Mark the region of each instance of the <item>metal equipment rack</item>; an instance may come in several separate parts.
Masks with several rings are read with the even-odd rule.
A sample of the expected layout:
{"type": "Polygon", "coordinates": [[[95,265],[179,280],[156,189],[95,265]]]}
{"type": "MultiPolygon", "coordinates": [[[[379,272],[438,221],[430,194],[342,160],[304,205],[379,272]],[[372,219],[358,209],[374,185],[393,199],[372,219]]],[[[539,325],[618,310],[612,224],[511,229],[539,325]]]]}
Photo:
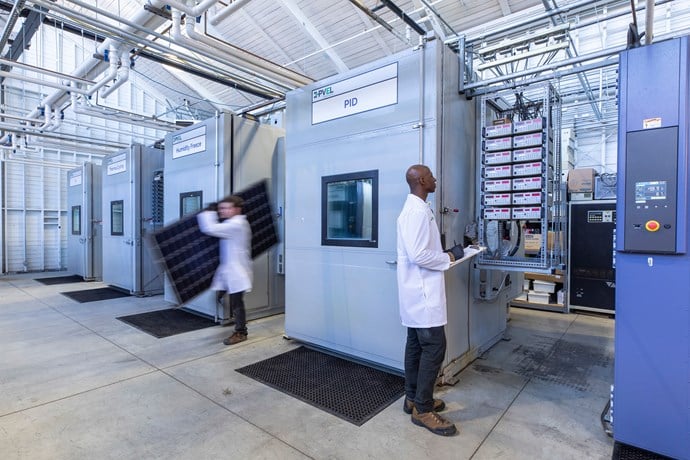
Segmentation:
{"type": "Polygon", "coordinates": [[[530,85],[518,91],[506,91],[483,96],[480,101],[481,137],[477,170],[479,196],[477,204],[479,223],[479,243],[489,249],[478,256],[478,268],[549,273],[565,267],[565,216],[564,195],[561,188],[560,129],[560,98],[551,84],[530,85]]]}

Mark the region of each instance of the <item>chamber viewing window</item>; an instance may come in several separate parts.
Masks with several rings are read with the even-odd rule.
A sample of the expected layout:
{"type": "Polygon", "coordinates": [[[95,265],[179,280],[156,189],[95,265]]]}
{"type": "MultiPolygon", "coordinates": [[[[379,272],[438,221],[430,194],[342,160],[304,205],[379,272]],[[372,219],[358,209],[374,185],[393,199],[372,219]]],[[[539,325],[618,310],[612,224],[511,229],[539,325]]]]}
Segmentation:
{"type": "Polygon", "coordinates": [[[195,213],[202,209],[202,191],[196,191],[190,192],[180,193],[180,218],[184,217],[183,216],[195,213]]]}
{"type": "Polygon", "coordinates": [[[81,235],[81,206],[79,205],[77,206],[72,206],[71,211],[71,216],[72,228],[71,235],[81,235]]]}
{"type": "Polygon", "coordinates": [[[111,201],[111,230],[110,234],[113,236],[120,236],[124,235],[124,204],[123,200],[111,201]]]}
{"type": "Polygon", "coordinates": [[[378,247],[378,170],[367,171],[322,177],[322,245],[365,247],[378,247]]]}

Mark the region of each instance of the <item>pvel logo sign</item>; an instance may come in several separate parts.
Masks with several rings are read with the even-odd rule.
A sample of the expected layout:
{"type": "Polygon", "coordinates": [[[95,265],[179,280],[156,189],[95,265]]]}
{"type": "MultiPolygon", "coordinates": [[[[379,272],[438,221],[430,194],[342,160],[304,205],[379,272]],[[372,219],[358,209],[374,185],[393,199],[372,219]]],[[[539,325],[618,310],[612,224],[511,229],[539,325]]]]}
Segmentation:
{"type": "Polygon", "coordinates": [[[333,95],[333,90],[331,86],[327,86],[327,87],[320,88],[312,91],[312,100],[315,101],[328,97],[333,95]]]}

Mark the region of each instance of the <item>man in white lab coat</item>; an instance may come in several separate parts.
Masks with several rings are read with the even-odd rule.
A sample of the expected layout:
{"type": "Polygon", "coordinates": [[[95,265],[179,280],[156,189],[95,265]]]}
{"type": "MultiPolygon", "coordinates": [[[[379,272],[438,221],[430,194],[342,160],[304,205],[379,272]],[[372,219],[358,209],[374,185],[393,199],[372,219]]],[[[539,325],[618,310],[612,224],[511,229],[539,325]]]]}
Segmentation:
{"type": "Polygon", "coordinates": [[[246,315],[243,297],[245,291],[250,291],[252,287],[251,236],[251,229],[246,217],[242,212],[243,201],[241,197],[232,195],[217,204],[217,211],[209,210],[202,211],[197,217],[200,229],[202,232],[220,239],[220,263],[216,271],[212,282],[211,289],[230,295],[230,305],[235,321],[235,332],[222,342],[226,345],[232,345],[246,340],[248,334],[246,324],[246,315]]]}
{"type": "Polygon", "coordinates": [[[428,167],[424,165],[414,165],[407,169],[406,178],[410,191],[397,222],[397,272],[400,314],[403,326],[407,327],[407,337],[405,353],[405,386],[406,396],[403,408],[406,413],[411,414],[411,421],[415,424],[426,428],[438,435],[449,436],[458,432],[456,426],[437,413],[445,408],[443,400],[433,398],[433,389],[445,355],[446,341],[444,327],[447,321],[445,284],[443,271],[447,270],[456,258],[462,258],[463,251],[461,246],[456,246],[446,253],[442,248],[439,230],[432,211],[426,201],[428,194],[436,191],[436,180],[428,167]]]}

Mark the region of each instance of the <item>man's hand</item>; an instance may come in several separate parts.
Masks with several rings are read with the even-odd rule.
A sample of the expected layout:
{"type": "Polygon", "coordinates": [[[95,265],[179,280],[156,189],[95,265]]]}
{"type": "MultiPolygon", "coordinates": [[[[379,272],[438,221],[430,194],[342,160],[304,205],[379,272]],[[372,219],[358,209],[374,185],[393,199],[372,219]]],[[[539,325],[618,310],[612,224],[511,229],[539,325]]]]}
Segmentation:
{"type": "Polygon", "coordinates": [[[451,248],[445,251],[450,255],[451,261],[452,262],[453,262],[460,259],[464,256],[464,251],[462,245],[456,245],[451,248]]]}

